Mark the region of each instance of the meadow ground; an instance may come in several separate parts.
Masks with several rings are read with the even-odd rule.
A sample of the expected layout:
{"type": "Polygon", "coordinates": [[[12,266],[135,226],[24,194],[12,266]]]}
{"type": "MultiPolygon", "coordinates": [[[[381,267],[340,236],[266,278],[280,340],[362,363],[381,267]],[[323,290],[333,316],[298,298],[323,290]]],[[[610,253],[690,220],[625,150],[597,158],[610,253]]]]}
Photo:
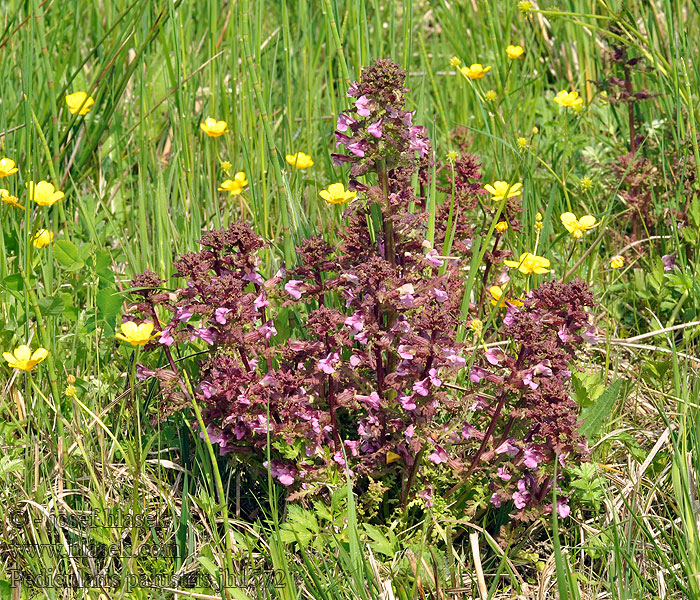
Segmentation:
{"type": "Polygon", "coordinates": [[[108,1],[4,0],[0,28],[0,290],[0,598],[515,599],[700,599],[700,418],[698,369],[700,202],[698,115],[700,5],[694,0],[516,0],[108,1]]]}

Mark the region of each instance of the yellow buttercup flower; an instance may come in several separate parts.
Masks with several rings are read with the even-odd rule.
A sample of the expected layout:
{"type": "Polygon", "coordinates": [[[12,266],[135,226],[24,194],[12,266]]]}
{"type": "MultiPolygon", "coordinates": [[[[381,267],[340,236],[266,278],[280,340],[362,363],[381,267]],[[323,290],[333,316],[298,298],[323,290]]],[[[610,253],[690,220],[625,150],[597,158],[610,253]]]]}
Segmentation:
{"type": "Polygon", "coordinates": [[[554,101],[563,107],[569,107],[574,108],[578,107],[583,103],[583,99],[579,97],[579,95],[577,91],[566,92],[565,90],[561,90],[554,99],[554,101]]]}
{"type": "Polygon", "coordinates": [[[581,238],[586,231],[593,228],[598,224],[593,216],[589,215],[584,215],[578,220],[573,213],[567,212],[562,214],[560,218],[567,231],[576,238],[581,238]]]}
{"type": "Polygon", "coordinates": [[[245,172],[237,172],[232,179],[226,179],[217,190],[222,191],[228,191],[231,196],[238,195],[242,192],[243,188],[249,184],[245,172]]]}
{"type": "Polygon", "coordinates": [[[223,135],[228,132],[227,127],[227,123],[224,121],[218,121],[211,117],[207,117],[205,121],[200,124],[201,129],[207,136],[215,138],[223,135]]]}
{"type": "Polygon", "coordinates": [[[152,335],[154,324],[150,322],[145,322],[138,325],[134,321],[129,321],[121,324],[121,333],[116,333],[116,338],[129,343],[135,346],[143,346],[162,333],[159,331],[152,335]]]}
{"type": "Polygon", "coordinates": [[[492,297],[491,304],[495,306],[502,307],[505,305],[505,301],[516,306],[522,306],[523,304],[520,300],[513,298],[509,299],[503,298],[503,291],[501,287],[496,285],[494,285],[489,288],[489,291],[492,297]]]}
{"type": "Polygon", "coordinates": [[[40,249],[51,244],[54,238],[54,233],[45,229],[39,229],[36,233],[32,239],[33,246],[40,249]]]}
{"type": "Polygon", "coordinates": [[[386,458],[387,465],[388,465],[401,459],[400,455],[392,451],[387,451],[386,458]]]}
{"type": "Polygon", "coordinates": [[[32,354],[30,347],[26,345],[20,345],[12,353],[6,352],[3,353],[3,357],[8,363],[11,368],[27,371],[29,371],[46,358],[49,354],[48,350],[40,347],[32,354]]]}
{"type": "Polygon", "coordinates": [[[508,222],[506,221],[501,221],[496,224],[494,228],[497,232],[502,233],[504,233],[508,228],[508,222]]]}
{"type": "Polygon", "coordinates": [[[489,65],[485,67],[481,64],[475,63],[468,67],[466,66],[462,67],[460,70],[463,75],[473,80],[483,78],[488,71],[492,69],[489,65]]]}
{"type": "Polygon", "coordinates": [[[549,260],[543,257],[538,256],[528,252],[521,254],[519,260],[517,261],[504,260],[504,264],[510,267],[517,268],[521,273],[528,274],[544,274],[550,272],[549,268],[551,264],[549,260]]]}
{"type": "Polygon", "coordinates": [[[286,162],[292,166],[296,167],[298,169],[305,169],[309,167],[313,166],[314,162],[311,157],[303,152],[296,152],[298,153],[286,155],[286,162]]]}
{"type": "Polygon", "coordinates": [[[50,206],[54,204],[64,197],[64,193],[60,191],[56,191],[54,185],[46,181],[40,181],[39,183],[30,182],[26,183],[29,191],[29,199],[32,200],[41,206],[50,206]]]}
{"type": "Polygon", "coordinates": [[[0,201],[10,205],[15,206],[21,209],[25,208],[19,203],[18,198],[10,194],[9,190],[5,189],[0,189],[0,201]]]}
{"type": "Polygon", "coordinates": [[[620,255],[616,255],[610,259],[610,267],[613,269],[617,269],[623,267],[625,261],[624,257],[620,255]]]}
{"type": "Polygon", "coordinates": [[[3,178],[18,172],[18,169],[15,165],[15,161],[11,159],[7,158],[2,158],[0,161],[0,178],[3,178]]]}
{"type": "Polygon", "coordinates": [[[518,137],[516,140],[517,145],[520,150],[524,150],[528,147],[528,143],[526,138],[524,137],[518,137]]]}
{"type": "Polygon", "coordinates": [[[493,185],[486,184],[484,187],[487,191],[492,194],[492,200],[495,202],[500,201],[507,197],[508,198],[519,196],[522,192],[522,184],[518,183],[510,184],[504,181],[495,181],[493,185]]]}
{"type": "Polygon", "coordinates": [[[342,183],[333,183],[326,189],[319,192],[320,196],[329,203],[334,204],[343,204],[355,198],[357,194],[356,192],[346,191],[342,183]]]}
{"type": "Polygon", "coordinates": [[[506,53],[508,57],[513,60],[520,58],[524,54],[524,50],[521,46],[517,45],[508,45],[506,48],[506,53]]]}
{"type": "Polygon", "coordinates": [[[77,92],[70,94],[65,97],[66,103],[71,114],[86,115],[90,110],[94,103],[94,99],[82,91],[77,91],[77,92]]]}

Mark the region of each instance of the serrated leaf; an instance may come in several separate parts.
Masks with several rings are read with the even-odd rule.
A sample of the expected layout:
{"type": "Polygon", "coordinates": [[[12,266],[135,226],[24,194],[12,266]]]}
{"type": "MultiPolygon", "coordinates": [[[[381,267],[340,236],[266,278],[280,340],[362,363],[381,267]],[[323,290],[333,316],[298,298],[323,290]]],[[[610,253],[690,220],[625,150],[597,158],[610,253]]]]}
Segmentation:
{"type": "Polygon", "coordinates": [[[623,380],[619,379],[611,384],[595,401],[592,405],[581,412],[581,417],[584,422],[578,431],[589,440],[593,439],[597,435],[604,424],[607,417],[610,413],[617,399],[623,380]]]}

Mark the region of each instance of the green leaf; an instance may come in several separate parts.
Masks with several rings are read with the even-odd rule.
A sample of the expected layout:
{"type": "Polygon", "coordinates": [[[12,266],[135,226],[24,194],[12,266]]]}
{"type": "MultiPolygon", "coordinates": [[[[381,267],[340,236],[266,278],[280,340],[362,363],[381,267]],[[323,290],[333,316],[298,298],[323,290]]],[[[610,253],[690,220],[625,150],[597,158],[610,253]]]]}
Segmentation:
{"type": "Polygon", "coordinates": [[[114,273],[112,269],[112,261],[109,252],[104,250],[100,250],[95,253],[95,270],[99,278],[114,283],[114,273]]]}
{"type": "Polygon", "coordinates": [[[42,316],[59,316],[63,314],[64,310],[64,302],[62,298],[57,296],[58,297],[48,297],[39,299],[37,303],[42,316]]]}
{"type": "Polygon", "coordinates": [[[218,575],[219,575],[220,571],[214,562],[208,558],[204,556],[199,556],[198,560],[208,573],[216,580],[218,575]]]}
{"type": "Polygon", "coordinates": [[[3,281],[3,285],[8,291],[15,292],[24,291],[24,283],[20,274],[18,273],[12,275],[7,276],[3,281]]]}
{"type": "Polygon", "coordinates": [[[80,258],[78,249],[73,243],[67,240],[59,240],[53,244],[53,255],[57,262],[65,269],[71,271],[77,270],[83,267],[84,263],[80,258]]]}
{"type": "Polygon", "coordinates": [[[592,405],[581,412],[581,417],[584,421],[580,428],[580,433],[590,440],[597,435],[604,424],[606,419],[616,402],[622,383],[623,379],[618,379],[611,384],[596,400],[592,405]]]}
{"type": "Polygon", "coordinates": [[[98,309],[103,316],[107,318],[119,315],[121,311],[122,299],[121,295],[113,288],[106,288],[101,290],[97,294],[96,301],[98,309]]]}

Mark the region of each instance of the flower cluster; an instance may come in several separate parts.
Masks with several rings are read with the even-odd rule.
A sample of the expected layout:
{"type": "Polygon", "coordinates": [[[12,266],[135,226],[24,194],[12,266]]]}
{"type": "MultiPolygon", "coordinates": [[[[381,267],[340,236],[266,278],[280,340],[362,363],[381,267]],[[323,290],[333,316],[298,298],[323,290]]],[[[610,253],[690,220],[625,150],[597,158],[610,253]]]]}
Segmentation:
{"type": "MultiPolygon", "coordinates": [[[[596,343],[596,337],[587,308],[593,305],[593,297],[586,283],[578,279],[566,284],[558,282],[545,283],[525,296],[520,303],[506,302],[507,310],[504,320],[504,335],[513,342],[513,352],[498,347],[489,349],[485,354],[483,365],[474,365],[470,375],[470,380],[486,389],[475,398],[473,419],[463,427],[463,437],[475,447],[467,473],[471,474],[486,464],[490,465],[491,502],[496,506],[512,501],[516,518],[531,518],[552,509],[547,502],[554,485],[563,486],[569,464],[577,464],[589,456],[585,440],[578,431],[577,405],[571,398],[566,386],[577,350],[585,343],[596,343]],[[554,461],[558,463],[556,482],[554,476],[554,461]]],[[[570,511],[567,501],[560,488],[558,510],[560,517],[566,517],[570,511]]]]}
{"type": "MultiPolygon", "coordinates": [[[[296,249],[297,262],[265,279],[258,254],[266,243],[244,222],[204,234],[200,251],[183,255],[173,265],[185,284],[174,291],[162,291],[157,276],[146,272],[131,283],[140,297],[131,307],[119,336],[130,344],[161,347],[170,365],[159,368],[138,367],[139,377],[157,377],[164,393],[164,417],[185,406],[188,395],[170,351],[177,345],[193,344],[206,355],[194,380],[196,401],[202,405],[208,436],[223,455],[244,453],[266,467],[280,484],[304,494],[337,469],[375,478],[395,474],[401,478],[401,502],[405,502],[413,486],[422,481],[420,496],[431,502],[434,470],[446,468],[463,479],[476,474],[491,481],[494,505],[512,499],[521,512],[540,510],[553,484],[552,462],[586,454],[576,431],[576,414],[564,386],[576,346],[591,334],[585,309],[593,301],[583,282],[546,284],[518,300],[495,284],[489,288],[489,300],[498,308],[507,307],[503,327],[519,353],[511,358],[506,350],[488,350],[484,365],[477,364],[469,375],[473,384],[491,386],[492,395],[478,394],[472,407],[450,384],[467,365],[461,332],[466,331],[463,266],[470,254],[472,226],[467,215],[488,192],[509,223],[516,228],[522,184],[499,182],[483,188],[477,159],[469,153],[463,132],[455,132],[454,141],[461,153],[451,153],[446,164],[432,165],[425,129],[413,124],[413,113],[404,110],[405,73],[390,61],[377,61],[347,91],[355,107],[339,116],[336,137],[352,154],[336,155],[336,161],[352,163],[351,176],[367,175],[363,184],[351,180],[351,192],[338,182],[320,193],[328,203],[347,204],[337,247],[317,236],[303,241],[296,249]],[[428,240],[429,222],[423,190],[433,185],[448,197],[438,208],[433,243],[451,245],[450,256],[441,256],[428,240]],[[160,325],[165,310],[171,317],[160,325]]],[[[549,260],[527,253],[511,264],[526,273],[549,273],[549,260]]],[[[483,332],[481,320],[467,319],[473,331],[483,332]]],[[[501,256],[493,245],[489,260],[500,263],[501,256]]],[[[289,164],[299,165],[300,154],[290,156],[289,164]]]]}
{"type": "Polygon", "coordinates": [[[420,158],[426,158],[430,150],[430,143],[426,136],[424,127],[413,125],[414,112],[404,110],[404,97],[408,90],[404,87],[406,73],[391,61],[380,59],[363,69],[360,81],[351,84],[346,96],[353,99],[353,107],[338,116],[335,135],[337,146],[344,145],[350,154],[333,154],[334,164],[352,163],[351,176],[356,177],[370,170],[376,171],[382,161],[390,168],[410,165],[416,152],[420,158]]]}

